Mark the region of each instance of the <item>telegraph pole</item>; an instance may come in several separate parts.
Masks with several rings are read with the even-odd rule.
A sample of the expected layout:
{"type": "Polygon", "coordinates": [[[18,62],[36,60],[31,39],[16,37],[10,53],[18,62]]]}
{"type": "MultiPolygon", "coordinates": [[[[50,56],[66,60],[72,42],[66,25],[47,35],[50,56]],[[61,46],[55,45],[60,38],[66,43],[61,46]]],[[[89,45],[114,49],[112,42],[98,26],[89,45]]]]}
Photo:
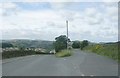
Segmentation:
{"type": "Polygon", "coordinates": [[[66,20],[66,24],[67,30],[67,50],[68,48],[68,20],[66,20]]]}

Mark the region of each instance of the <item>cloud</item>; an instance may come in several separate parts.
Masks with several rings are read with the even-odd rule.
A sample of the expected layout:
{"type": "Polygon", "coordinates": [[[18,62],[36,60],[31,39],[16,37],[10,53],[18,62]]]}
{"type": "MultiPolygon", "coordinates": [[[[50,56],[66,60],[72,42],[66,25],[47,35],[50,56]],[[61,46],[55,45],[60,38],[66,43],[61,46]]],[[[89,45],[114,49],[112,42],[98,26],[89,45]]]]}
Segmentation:
{"type": "Polygon", "coordinates": [[[7,2],[9,3],[2,3],[2,6],[0,8],[9,9],[16,8],[17,6],[17,5],[11,2],[7,2]]]}
{"type": "Polygon", "coordinates": [[[95,14],[96,16],[97,10],[96,12],[96,8],[86,8],[85,12],[87,16],[94,17],[95,14]]]}
{"type": "MultiPolygon", "coordinates": [[[[103,0],[103,2],[119,2],[119,0],[103,0]]],[[[110,4],[108,3],[108,5],[112,5],[110,4]]]]}
{"type": "Polygon", "coordinates": [[[1,2],[119,2],[119,0],[1,0],[1,2]]]}
{"type": "MultiPolygon", "coordinates": [[[[25,9],[20,11],[14,11],[18,13],[16,14],[8,12],[8,9],[6,9],[6,13],[7,11],[8,15],[3,17],[3,23],[2,21],[4,28],[0,26],[0,30],[4,31],[3,32],[3,39],[21,38],[38,39],[50,40],[54,40],[55,37],[60,35],[62,34],[66,34],[66,20],[69,20],[69,37],[73,40],[77,39],[80,40],[87,39],[91,41],[115,41],[117,38],[117,13],[116,13],[117,11],[115,6],[104,6],[104,11],[99,10],[103,8],[103,6],[91,7],[83,7],[81,8],[85,8],[81,11],[82,10],[73,10],[67,9],[68,6],[75,5],[75,2],[74,4],[64,3],[53,3],[49,6],[53,7],[51,9],[39,10],[29,10],[25,9]],[[96,8],[99,7],[100,9],[96,8]],[[60,4],[58,5],[55,4],[60,4]],[[112,19],[112,23],[111,21],[112,19]],[[16,34],[17,32],[17,36],[16,34]]],[[[17,6],[11,6],[11,8],[21,8],[14,3],[17,6]]],[[[81,7],[77,7],[73,6],[76,8],[80,8],[81,7]]],[[[12,12],[14,12],[13,9],[12,12]]]]}
{"type": "Polygon", "coordinates": [[[63,2],[51,2],[50,4],[53,9],[64,9],[67,5],[69,3],[63,2]]]}
{"type": "Polygon", "coordinates": [[[0,3],[1,7],[0,5],[0,9],[2,9],[2,16],[7,16],[13,14],[17,14],[17,10],[18,12],[19,10],[18,6],[14,3],[10,2],[3,2],[5,3],[0,3]]]}
{"type": "Polygon", "coordinates": [[[114,16],[118,14],[118,8],[116,7],[107,7],[107,10],[105,11],[107,11],[109,16],[113,16],[114,14],[114,16]]]}

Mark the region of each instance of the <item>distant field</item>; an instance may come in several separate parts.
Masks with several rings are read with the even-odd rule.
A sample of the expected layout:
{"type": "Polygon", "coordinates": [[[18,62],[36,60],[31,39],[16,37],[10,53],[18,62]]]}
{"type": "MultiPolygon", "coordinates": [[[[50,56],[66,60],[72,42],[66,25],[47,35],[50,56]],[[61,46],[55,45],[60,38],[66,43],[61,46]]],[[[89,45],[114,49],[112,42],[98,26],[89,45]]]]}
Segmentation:
{"type": "MultiPolygon", "coordinates": [[[[106,44],[96,44],[90,45],[84,48],[84,50],[86,50],[90,52],[97,53],[97,54],[107,56],[118,61],[118,43],[110,43],[106,44]]],[[[119,60],[120,62],[120,57],[119,60]]]]}

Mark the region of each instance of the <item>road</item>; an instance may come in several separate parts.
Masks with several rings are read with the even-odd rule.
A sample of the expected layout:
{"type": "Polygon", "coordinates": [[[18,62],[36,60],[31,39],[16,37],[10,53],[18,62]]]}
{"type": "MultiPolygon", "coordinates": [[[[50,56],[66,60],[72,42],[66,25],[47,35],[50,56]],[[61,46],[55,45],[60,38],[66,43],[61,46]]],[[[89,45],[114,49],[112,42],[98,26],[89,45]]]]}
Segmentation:
{"type": "Polygon", "coordinates": [[[74,54],[72,56],[68,57],[61,58],[57,58],[53,55],[35,55],[22,57],[14,58],[6,60],[3,60],[2,67],[3,72],[2,73],[3,76],[117,76],[118,74],[118,66],[117,62],[113,60],[106,57],[102,56],[92,53],[83,52],[79,50],[75,49],[77,50],[73,50],[74,54]]]}

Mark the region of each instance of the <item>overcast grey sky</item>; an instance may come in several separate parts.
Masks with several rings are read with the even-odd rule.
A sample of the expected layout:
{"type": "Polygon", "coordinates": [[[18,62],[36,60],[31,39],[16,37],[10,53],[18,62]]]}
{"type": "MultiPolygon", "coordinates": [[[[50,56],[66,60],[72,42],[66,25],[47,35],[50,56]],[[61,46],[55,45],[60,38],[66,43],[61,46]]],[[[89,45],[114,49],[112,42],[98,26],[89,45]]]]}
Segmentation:
{"type": "Polygon", "coordinates": [[[102,2],[9,2],[5,3],[0,3],[0,14],[2,17],[0,24],[0,29],[2,32],[2,39],[31,39],[50,40],[54,40],[57,36],[66,34],[66,22],[64,21],[68,20],[69,22],[69,38],[72,40],[82,40],[86,39],[90,41],[99,42],[104,42],[117,41],[118,39],[118,7],[117,3],[111,2],[106,2],[108,3],[102,2]]]}

